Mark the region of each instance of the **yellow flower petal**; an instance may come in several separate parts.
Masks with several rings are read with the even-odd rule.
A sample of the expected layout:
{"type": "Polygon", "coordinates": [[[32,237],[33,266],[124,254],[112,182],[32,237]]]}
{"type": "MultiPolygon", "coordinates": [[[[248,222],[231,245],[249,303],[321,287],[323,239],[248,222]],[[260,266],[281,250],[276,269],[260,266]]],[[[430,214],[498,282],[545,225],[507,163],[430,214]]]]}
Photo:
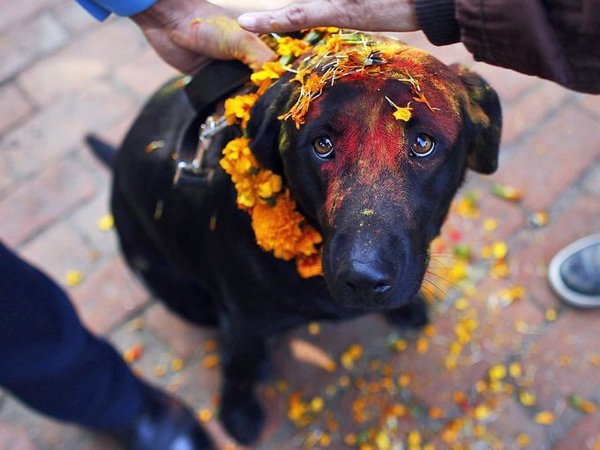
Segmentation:
{"type": "Polygon", "coordinates": [[[393,113],[394,118],[399,121],[403,121],[407,122],[411,119],[412,115],[412,109],[409,101],[405,107],[400,107],[393,102],[390,98],[386,96],[386,100],[396,109],[393,113]]]}
{"type": "Polygon", "coordinates": [[[550,308],[545,311],[545,319],[549,322],[551,322],[556,321],[557,317],[557,312],[555,308],[550,308]]]}
{"type": "Polygon", "coordinates": [[[555,417],[553,413],[549,411],[542,411],[537,413],[534,417],[534,421],[538,424],[543,425],[550,425],[554,423],[555,419],[555,417]]]}
{"type": "Polygon", "coordinates": [[[530,444],[531,440],[529,436],[527,434],[523,433],[519,433],[519,435],[517,435],[516,440],[517,444],[522,448],[526,447],[530,444]]]}
{"type": "Polygon", "coordinates": [[[102,231],[107,231],[111,230],[114,226],[114,217],[110,214],[106,214],[99,219],[97,224],[99,229],[102,231]]]}
{"type": "Polygon", "coordinates": [[[519,392],[519,399],[521,403],[525,406],[531,407],[531,406],[535,405],[536,401],[536,395],[531,392],[524,390],[519,392]]]}
{"type": "Polygon", "coordinates": [[[69,270],[65,276],[65,281],[68,287],[69,286],[74,286],[78,285],[83,281],[84,277],[84,275],[82,271],[78,270],[69,270]]]}
{"type": "Polygon", "coordinates": [[[213,413],[210,409],[206,408],[202,408],[204,409],[199,410],[197,414],[197,416],[198,420],[202,423],[206,423],[213,419],[213,413]]]}
{"type": "Polygon", "coordinates": [[[509,372],[511,376],[512,377],[516,379],[522,376],[522,367],[520,363],[518,362],[514,362],[509,365],[509,372]]]}
{"type": "Polygon", "coordinates": [[[495,381],[502,380],[506,377],[507,371],[505,366],[501,364],[496,364],[490,368],[488,373],[490,380],[495,381]]]}
{"type": "Polygon", "coordinates": [[[417,447],[421,445],[421,437],[419,432],[417,431],[410,431],[408,435],[407,442],[410,448],[411,447],[417,447]]]}

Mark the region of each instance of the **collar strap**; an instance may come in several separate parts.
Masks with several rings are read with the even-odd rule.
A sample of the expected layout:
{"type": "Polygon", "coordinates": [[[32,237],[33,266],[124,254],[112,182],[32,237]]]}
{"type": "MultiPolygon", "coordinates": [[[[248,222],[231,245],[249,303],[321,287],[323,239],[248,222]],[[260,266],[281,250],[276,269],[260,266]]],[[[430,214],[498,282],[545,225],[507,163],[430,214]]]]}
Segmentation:
{"type": "Polygon", "coordinates": [[[211,143],[212,137],[225,128],[227,124],[224,118],[214,119],[211,115],[217,103],[227,98],[242,87],[250,78],[252,70],[244,64],[238,61],[229,61],[213,60],[199,70],[186,85],[184,89],[190,103],[196,113],[191,124],[202,123],[198,132],[198,145],[192,152],[180,142],[175,151],[176,170],[173,182],[173,186],[196,185],[205,185],[211,181],[213,170],[203,167],[203,162],[206,151],[211,143]]]}
{"type": "Polygon", "coordinates": [[[238,61],[233,61],[212,60],[198,71],[187,84],[184,89],[189,100],[198,115],[206,117],[212,112],[212,109],[217,102],[229,96],[242,86],[245,82],[249,81],[252,71],[249,67],[238,61]]]}

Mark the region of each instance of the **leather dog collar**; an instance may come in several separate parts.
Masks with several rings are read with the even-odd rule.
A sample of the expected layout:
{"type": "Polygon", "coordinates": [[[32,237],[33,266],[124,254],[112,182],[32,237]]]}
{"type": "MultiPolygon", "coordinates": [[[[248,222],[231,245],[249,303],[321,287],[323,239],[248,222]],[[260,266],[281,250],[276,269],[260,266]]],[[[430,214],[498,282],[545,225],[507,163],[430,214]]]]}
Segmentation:
{"type": "Polygon", "coordinates": [[[242,62],[213,60],[201,68],[183,88],[188,99],[196,114],[191,126],[197,123],[202,123],[199,130],[197,147],[193,149],[180,144],[176,146],[175,157],[176,170],[173,182],[174,186],[189,186],[206,185],[212,179],[213,169],[204,168],[204,158],[213,136],[217,134],[228,125],[224,118],[215,119],[211,116],[217,103],[227,98],[242,87],[250,78],[253,71],[242,62]]]}

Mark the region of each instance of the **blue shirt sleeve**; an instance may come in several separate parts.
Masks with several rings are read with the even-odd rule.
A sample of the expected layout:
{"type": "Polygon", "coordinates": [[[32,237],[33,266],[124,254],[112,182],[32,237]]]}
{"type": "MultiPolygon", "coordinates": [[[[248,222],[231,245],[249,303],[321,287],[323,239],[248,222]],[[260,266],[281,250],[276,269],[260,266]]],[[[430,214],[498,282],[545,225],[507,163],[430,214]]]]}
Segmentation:
{"type": "Polygon", "coordinates": [[[122,16],[130,16],[145,10],[154,4],[158,0],[76,0],[82,7],[96,19],[101,21],[107,18],[112,13],[122,16]]]}

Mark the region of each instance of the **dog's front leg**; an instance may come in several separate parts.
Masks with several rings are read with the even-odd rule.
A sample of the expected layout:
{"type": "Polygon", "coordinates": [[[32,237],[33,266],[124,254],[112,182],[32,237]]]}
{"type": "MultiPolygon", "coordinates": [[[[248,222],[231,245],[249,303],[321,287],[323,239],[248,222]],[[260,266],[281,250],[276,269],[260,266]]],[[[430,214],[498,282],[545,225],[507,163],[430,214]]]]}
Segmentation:
{"type": "Polygon", "coordinates": [[[221,391],[221,409],[220,418],[227,431],[239,442],[245,444],[253,443],[259,436],[264,424],[265,414],[254,392],[256,383],[264,379],[269,367],[269,362],[266,352],[266,345],[265,338],[250,330],[244,324],[244,320],[228,317],[223,320],[222,327],[223,336],[222,343],[223,371],[223,383],[221,391]]]}

